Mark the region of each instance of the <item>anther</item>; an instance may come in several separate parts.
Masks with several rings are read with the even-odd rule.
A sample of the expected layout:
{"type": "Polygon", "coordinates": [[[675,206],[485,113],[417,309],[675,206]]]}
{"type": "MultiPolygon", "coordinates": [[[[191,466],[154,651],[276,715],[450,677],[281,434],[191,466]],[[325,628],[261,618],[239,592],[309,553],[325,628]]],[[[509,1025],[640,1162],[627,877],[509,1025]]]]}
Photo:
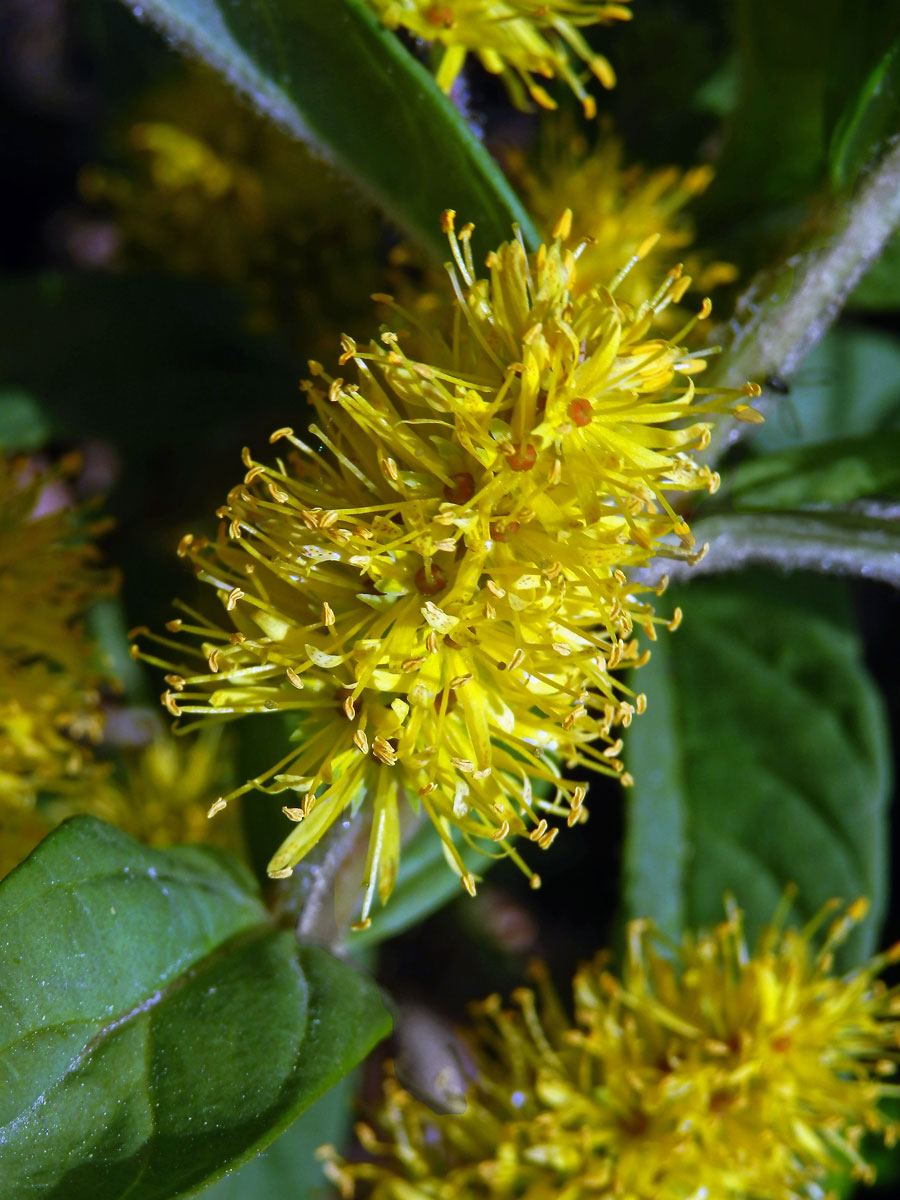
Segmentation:
{"type": "Polygon", "coordinates": [[[194,541],[194,535],[188,533],[183,536],[179,542],[176,553],[180,557],[185,557],[194,541]]]}
{"type": "Polygon", "coordinates": [[[278,869],[270,869],[267,873],[270,879],[279,880],[286,879],[291,877],[293,873],[293,867],[285,867],[278,869]]]}
{"type": "Polygon", "coordinates": [[[211,806],[208,811],[207,818],[211,819],[227,807],[227,801],[223,798],[218,798],[211,806]]]}
{"type": "Polygon", "coordinates": [[[415,584],[420,593],[427,595],[435,595],[444,590],[446,586],[446,576],[438,564],[430,563],[427,565],[423,565],[416,573],[414,578],[415,584]]]}
{"type": "Polygon", "coordinates": [[[537,843],[544,834],[545,834],[548,828],[548,823],[545,818],[541,818],[537,826],[529,834],[529,840],[537,843]]]}
{"type": "Polygon", "coordinates": [[[516,449],[509,455],[507,461],[512,471],[521,472],[530,470],[534,467],[537,456],[536,448],[530,443],[516,449]]]}
{"type": "Polygon", "coordinates": [[[234,587],[228,595],[226,602],[226,611],[233,611],[237,603],[246,594],[238,587],[234,587]]]}
{"type": "Polygon", "coordinates": [[[302,808],[283,806],[282,811],[291,821],[298,823],[304,819],[304,815],[302,808]]]}
{"type": "Polygon", "coordinates": [[[161,697],[163,703],[166,708],[172,715],[177,717],[181,715],[181,709],[179,708],[171,691],[167,690],[161,697]]]}
{"type": "Polygon", "coordinates": [[[335,615],[332,608],[327,602],[323,602],[322,609],[322,624],[326,627],[332,627],[335,623],[335,615]]]}
{"type": "Polygon", "coordinates": [[[560,240],[565,241],[570,237],[572,226],[572,210],[567,208],[558,219],[552,230],[552,236],[554,240],[560,240]]]}
{"type": "Polygon", "coordinates": [[[586,398],[580,397],[572,400],[568,406],[567,412],[574,424],[580,427],[584,427],[590,424],[592,420],[592,407],[591,402],[586,398]]]}
{"type": "Polygon", "coordinates": [[[473,476],[466,471],[453,476],[453,483],[444,486],[443,493],[448,501],[455,504],[464,504],[472,498],[475,492],[475,482],[473,476]]]}
{"type": "Polygon", "coordinates": [[[303,690],[304,684],[300,675],[292,668],[288,667],[286,670],[286,675],[288,680],[292,686],[299,690],[303,690]]]}
{"type": "Polygon", "coordinates": [[[282,427],[270,434],[269,441],[271,445],[284,438],[292,438],[294,434],[292,427],[282,427]]]}
{"type": "Polygon", "coordinates": [[[367,737],[364,731],[360,730],[356,730],[353,735],[352,739],[359,752],[365,755],[368,753],[369,746],[367,737]]]}

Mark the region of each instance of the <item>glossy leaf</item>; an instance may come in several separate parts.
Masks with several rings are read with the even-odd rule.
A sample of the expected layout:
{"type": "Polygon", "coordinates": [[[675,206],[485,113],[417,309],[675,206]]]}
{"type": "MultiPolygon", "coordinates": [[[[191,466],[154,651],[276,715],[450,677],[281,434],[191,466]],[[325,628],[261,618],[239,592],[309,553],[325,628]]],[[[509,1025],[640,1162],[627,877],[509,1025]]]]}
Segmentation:
{"type": "Polygon", "coordinates": [[[372,981],[315,948],[298,948],[292,935],[271,925],[247,870],[227,856],[197,847],[152,851],[93,817],[72,819],[52,834],[0,886],[0,1194],[3,1200],[160,1200],[192,1191],[267,1142],[354,1065],[390,1025],[372,981]]]}
{"type": "Polygon", "coordinates": [[[131,7],[223,74],[239,91],[289,133],[304,140],[353,178],[406,233],[430,248],[442,261],[448,250],[439,225],[440,212],[449,207],[476,224],[478,245],[482,253],[510,237],[512,223],[519,223],[527,241],[536,242],[534,227],[498,168],[428,72],[391,32],[386,31],[360,0],[144,0],[126,0],[131,7]]]}
{"type": "Polygon", "coordinates": [[[236,1171],[219,1180],[203,1193],[204,1200],[289,1200],[323,1200],[330,1186],[315,1155],[316,1149],[325,1143],[344,1145],[348,1141],[355,1114],[354,1096],[359,1084],[358,1072],[351,1072],[325,1093],[267,1148],[236,1171]]]}
{"type": "Polygon", "coordinates": [[[729,496],[735,508],[742,510],[799,508],[806,505],[841,504],[867,497],[900,497],[900,431],[886,431],[881,433],[850,439],[843,439],[749,459],[728,473],[727,484],[729,496]]]}
{"type": "Polygon", "coordinates": [[[895,37],[880,56],[844,109],[833,133],[829,150],[830,173],[833,187],[838,191],[852,185],[859,173],[900,129],[900,38],[895,37]]]}
{"type": "Polygon", "coordinates": [[[900,238],[895,237],[887,245],[882,255],[859,283],[851,295],[848,304],[851,309],[869,311],[894,311],[900,308],[900,238]]]}
{"type": "Polygon", "coordinates": [[[750,447],[757,454],[823,443],[835,439],[854,437],[899,426],[900,420],[900,350],[895,339],[879,331],[849,327],[834,329],[813,349],[793,381],[787,394],[780,395],[765,424],[754,430],[750,447]]]}
{"type": "Polygon", "coordinates": [[[796,914],[809,917],[827,898],[869,896],[874,913],[847,946],[850,958],[869,953],[875,940],[886,891],[887,806],[890,794],[890,760],[882,701],[865,669],[841,584],[760,574],[696,583],[678,590],[671,602],[682,606],[685,620],[676,635],[661,637],[638,681],[648,696],[648,711],[629,729],[628,766],[636,781],[629,804],[625,859],[625,901],[629,915],[651,917],[669,933],[721,920],[723,895],[731,892],[746,911],[751,936],[769,919],[787,883],[797,883],[796,914]]]}

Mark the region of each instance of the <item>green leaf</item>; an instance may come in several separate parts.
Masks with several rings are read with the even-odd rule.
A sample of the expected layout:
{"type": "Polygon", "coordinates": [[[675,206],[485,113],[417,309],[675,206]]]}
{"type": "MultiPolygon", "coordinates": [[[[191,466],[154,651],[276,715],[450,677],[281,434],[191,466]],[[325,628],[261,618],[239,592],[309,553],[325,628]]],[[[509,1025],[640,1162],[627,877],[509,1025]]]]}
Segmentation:
{"type": "Polygon", "coordinates": [[[853,310],[874,311],[894,311],[900,308],[900,238],[894,237],[886,246],[882,254],[856,287],[848,300],[848,307],[853,310]]]}
{"type": "Polygon", "coordinates": [[[730,499],[737,510],[780,509],[799,508],[806,505],[841,504],[867,497],[900,497],[900,431],[887,431],[879,434],[832,441],[819,445],[783,451],[745,461],[729,472],[727,482],[730,499]]]}
{"type": "Polygon", "coordinates": [[[868,164],[900,129],[900,38],[895,38],[880,56],[844,109],[833,132],[829,149],[829,163],[832,185],[837,192],[852,185],[862,168],[868,164]]]}
{"type": "Polygon", "coordinates": [[[738,102],[728,127],[728,136],[715,181],[700,207],[733,222],[736,213],[756,214],[755,220],[764,219],[767,206],[789,202],[815,188],[826,163],[823,111],[831,57],[833,32],[839,20],[842,0],[737,0],[736,9],[738,60],[738,102]]]}
{"type": "Polygon", "coordinates": [[[34,451],[40,448],[50,436],[50,425],[35,399],[28,393],[19,389],[0,390],[0,450],[9,453],[34,451]]]}
{"type": "Polygon", "coordinates": [[[878,331],[850,327],[836,329],[827,334],[807,357],[788,394],[778,398],[776,409],[767,416],[766,423],[754,431],[750,446],[759,454],[862,435],[897,426],[900,421],[900,347],[896,338],[878,331]]]}
{"type": "Polygon", "coordinates": [[[233,1173],[215,1183],[204,1195],[204,1200],[289,1200],[323,1200],[330,1187],[315,1153],[319,1146],[327,1143],[340,1146],[346,1144],[354,1118],[354,1097],[359,1083],[358,1072],[351,1072],[325,1093],[264,1151],[233,1173]]]}
{"type": "Polygon", "coordinates": [[[439,226],[440,213],[449,206],[477,227],[478,255],[510,238],[512,223],[519,223],[526,241],[536,245],[539,239],[526,213],[494,162],[449,100],[440,91],[429,73],[359,0],[242,0],[126,0],[129,6],[214,67],[276,123],[334,161],[362,187],[406,233],[430,248],[443,261],[448,248],[439,226]]]}
{"type": "Polygon", "coordinates": [[[746,912],[751,937],[770,918],[787,883],[797,883],[796,916],[809,917],[832,895],[851,900],[864,893],[872,902],[872,916],[847,945],[849,955],[858,958],[872,951],[886,894],[890,757],[882,700],[865,669],[842,587],[837,582],[759,574],[691,584],[671,597],[685,612],[682,629],[654,645],[651,661],[634,680],[648,695],[647,712],[629,729],[628,764],[635,781],[629,804],[625,857],[625,903],[629,916],[651,917],[669,934],[721,920],[723,894],[732,893],[746,912]]]}
{"type": "Polygon", "coordinates": [[[94,818],[83,817],[60,826],[0,887],[0,1136],[1,1200],[161,1200],[192,1191],[268,1142],[300,1112],[348,1071],[388,1029],[390,1023],[372,982],[316,948],[302,948],[270,922],[249,874],[237,861],[198,846],[152,851],[94,818]]]}

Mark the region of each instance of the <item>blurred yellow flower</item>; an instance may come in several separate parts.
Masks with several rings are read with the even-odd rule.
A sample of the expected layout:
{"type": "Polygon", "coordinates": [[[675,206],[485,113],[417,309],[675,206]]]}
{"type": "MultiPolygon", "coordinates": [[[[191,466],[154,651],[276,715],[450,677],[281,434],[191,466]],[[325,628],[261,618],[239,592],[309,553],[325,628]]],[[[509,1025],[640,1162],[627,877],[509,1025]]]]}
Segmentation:
{"type": "Polygon", "coordinates": [[[81,621],[86,605],[115,588],[114,574],[97,566],[99,552],[86,535],[98,533],[99,525],[79,528],[80,514],[74,511],[66,480],[79,466],[75,455],[49,470],[39,470],[29,459],[5,460],[0,455],[0,655],[8,667],[40,661],[66,671],[77,679],[97,681],[98,671],[92,648],[84,636],[81,621]]]}
{"type": "MultiPolygon", "coordinates": [[[[608,132],[602,133],[591,143],[568,121],[562,120],[541,131],[542,144],[533,160],[516,151],[507,153],[505,166],[541,228],[549,231],[566,206],[574,211],[572,237],[586,243],[579,257],[577,287],[585,290],[606,283],[649,236],[659,232],[659,241],[652,259],[637,263],[622,286],[620,295],[636,306],[651,298],[658,284],[660,264],[667,269],[680,261],[692,279],[692,291],[704,295],[720,284],[733,282],[738,275],[734,265],[710,260],[691,248],[696,233],[686,207],[708,187],[713,177],[712,167],[702,166],[683,171],[673,166],[651,170],[638,165],[626,166],[622,141],[608,132]]],[[[662,317],[677,320],[679,314],[672,308],[662,317]]]]}
{"type": "Polygon", "coordinates": [[[825,1194],[820,1185],[827,1171],[848,1171],[869,1182],[874,1174],[858,1153],[863,1133],[875,1133],[892,1143],[900,1128],[881,1108],[882,1099],[899,1094],[894,1077],[900,1041],[900,995],[877,979],[883,969],[900,958],[898,946],[843,976],[834,972],[834,952],[866,908],[860,901],[833,920],[823,941],[816,934],[834,908],[829,906],[803,930],[785,929],[781,912],[751,953],[744,939],[741,914],[731,907],[727,921],[711,932],[686,936],[680,948],[662,944],[646,921],[631,925],[621,980],[606,972],[604,956],[577,972],[574,982],[574,1021],[566,1014],[543,971],[537,971],[538,993],[520,988],[509,1011],[495,995],[474,1008],[475,1024],[465,1036],[470,1079],[464,1111],[439,1117],[388,1077],[376,1127],[360,1126],[360,1140],[376,1161],[348,1164],[329,1146],[321,1150],[327,1172],[343,1196],[382,1200],[582,1200],[617,1197],[632,1200],[745,1200],[749,1197],[783,1200],[825,1194]]]}
{"type": "Polygon", "coordinates": [[[572,63],[571,54],[584,62],[592,75],[607,89],[615,85],[615,74],[607,59],[593,51],[580,31],[583,27],[631,19],[630,0],[615,2],[608,0],[368,0],[369,5],[389,29],[403,28],[416,37],[443,47],[437,73],[438,86],[449,92],[469,53],[475,53],[487,71],[502,76],[515,103],[524,108],[528,96],[544,108],[556,108],[556,104],[536,78],[562,78],[579,98],[588,117],[596,113],[595,101],[585,90],[583,79],[572,63]]]}
{"type": "Polygon", "coordinates": [[[126,131],[112,133],[118,166],[91,165],[81,173],[80,188],[85,200],[110,212],[120,241],[115,259],[119,265],[202,278],[237,289],[247,301],[252,327],[259,329],[279,328],[306,353],[332,335],[335,324],[365,311],[366,293],[380,286],[378,255],[380,225],[372,212],[356,199],[351,188],[328,166],[242,101],[226,83],[209,73],[192,68],[145,95],[126,131]]]}
{"type": "Polygon", "coordinates": [[[362,917],[365,923],[375,894],[388,899],[400,855],[400,799],[422,808],[441,834],[448,860],[473,895],[476,879],[463,864],[451,829],[513,858],[539,884],[510,841],[523,834],[546,849],[556,834],[547,817],[583,820],[585,788],[569,775],[577,765],[627,780],[618,732],[645,703],[610,673],[615,667],[640,664],[634,626],[655,638],[653,607],[626,572],[658,555],[690,559],[694,540],[669,495],[692,489],[714,490],[718,478],[690,456],[709,439],[708,415],[729,411],[751,419],[746,400],[759,390],[703,390],[693,382],[706,358],[648,334],[657,312],[684,292],[685,278],[670,271],[651,301],[636,310],[616,300],[617,277],[606,287],[578,291],[576,256],[565,246],[566,219],[555,242],[529,257],[516,240],[489,256],[490,279],[478,279],[470,252],[470,226],[456,236],[450,213],[444,219],[455,261],[453,340],[423,328],[411,338],[421,357],[408,357],[400,334],[387,330],[365,350],[345,336],[341,365],[353,365],[357,383],[330,377],[317,362],[307,390],[315,415],[306,441],[287,428],[273,434],[290,452],[271,466],[244,456],[247,475],[218,513],[223,522],[215,544],[188,536],[180,547],[203,581],[214,585],[228,615],[224,626],[187,609],[168,628],[200,640],[199,648],[165,637],[166,658],[141,655],[168,670],[165,703],[172,713],[229,719],[245,713],[283,713],[296,720],[295,744],[279,763],[218,802],[252,789],[298,793],[284,811],[297,824],[269,864],[273,876],[286,875],[345,810],[369,802],[372,824],[362,917]]]}
{"type": "Polygon", "coordinates": [[[57,821],[77,811],[90,811],[147,844],[161,846],[194,843],[214,844],[240,852],[242,845],[238,808],[219,823],[206,820],[209,807],[221,790],[232,782],[232,760],[220,728],[205,728],[196,737],[181,738],[159,728],[146,746],[119,752],[116,776],[85,802],[86,798],[74,803],[64,801],[51,805],[49,811],[57,821]]]}
{"type": "Polygon", "coordinates": [[[102,785],[106,769],[93,758],[93,747],[101,737],[103,725],[99,688],[104,673],[81,622],[88,604],[115,588],[114,574],[97,566],[98,550],[86,536],[100,528],[86,526],[68,491],[68,477],[78,469],[73,456],[50,469],[40,469],[31,459],[0,460],[0,811],[0,877],[29,852],[50,826],[46,818],[35,809],[40,796],[92,795],[102,785]]]}

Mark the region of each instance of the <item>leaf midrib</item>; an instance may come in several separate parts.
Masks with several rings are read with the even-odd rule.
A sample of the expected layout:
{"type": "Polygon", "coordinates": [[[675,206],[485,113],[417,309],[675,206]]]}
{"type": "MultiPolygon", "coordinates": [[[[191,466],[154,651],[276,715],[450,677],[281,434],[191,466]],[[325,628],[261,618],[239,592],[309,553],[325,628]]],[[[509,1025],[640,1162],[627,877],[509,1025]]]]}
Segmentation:
{"type": "MultiPolygon", "coordinates": [[[[217,945],[214,949],[201,957],[168,982],[118,1016],[104,1023],[71,1060],[63,1070],[56,1074],[47,1089],[38,1095],[29,1107],[0,1129],[0,1147],[14,1134],[21,1123],[29,1118],[41,1104],[45,1103],[53,1091],[64,1084],[80,1068],[111,1034],[158,1008],[204,973],[212,969],[228,956],[276,932],[276,926],[269,920],[241,931],[217,945]]],[[[9,1049],[25,1041],[37,1031],[31,1030],[17,1042],[11,1043],[9,1049]]]]}

